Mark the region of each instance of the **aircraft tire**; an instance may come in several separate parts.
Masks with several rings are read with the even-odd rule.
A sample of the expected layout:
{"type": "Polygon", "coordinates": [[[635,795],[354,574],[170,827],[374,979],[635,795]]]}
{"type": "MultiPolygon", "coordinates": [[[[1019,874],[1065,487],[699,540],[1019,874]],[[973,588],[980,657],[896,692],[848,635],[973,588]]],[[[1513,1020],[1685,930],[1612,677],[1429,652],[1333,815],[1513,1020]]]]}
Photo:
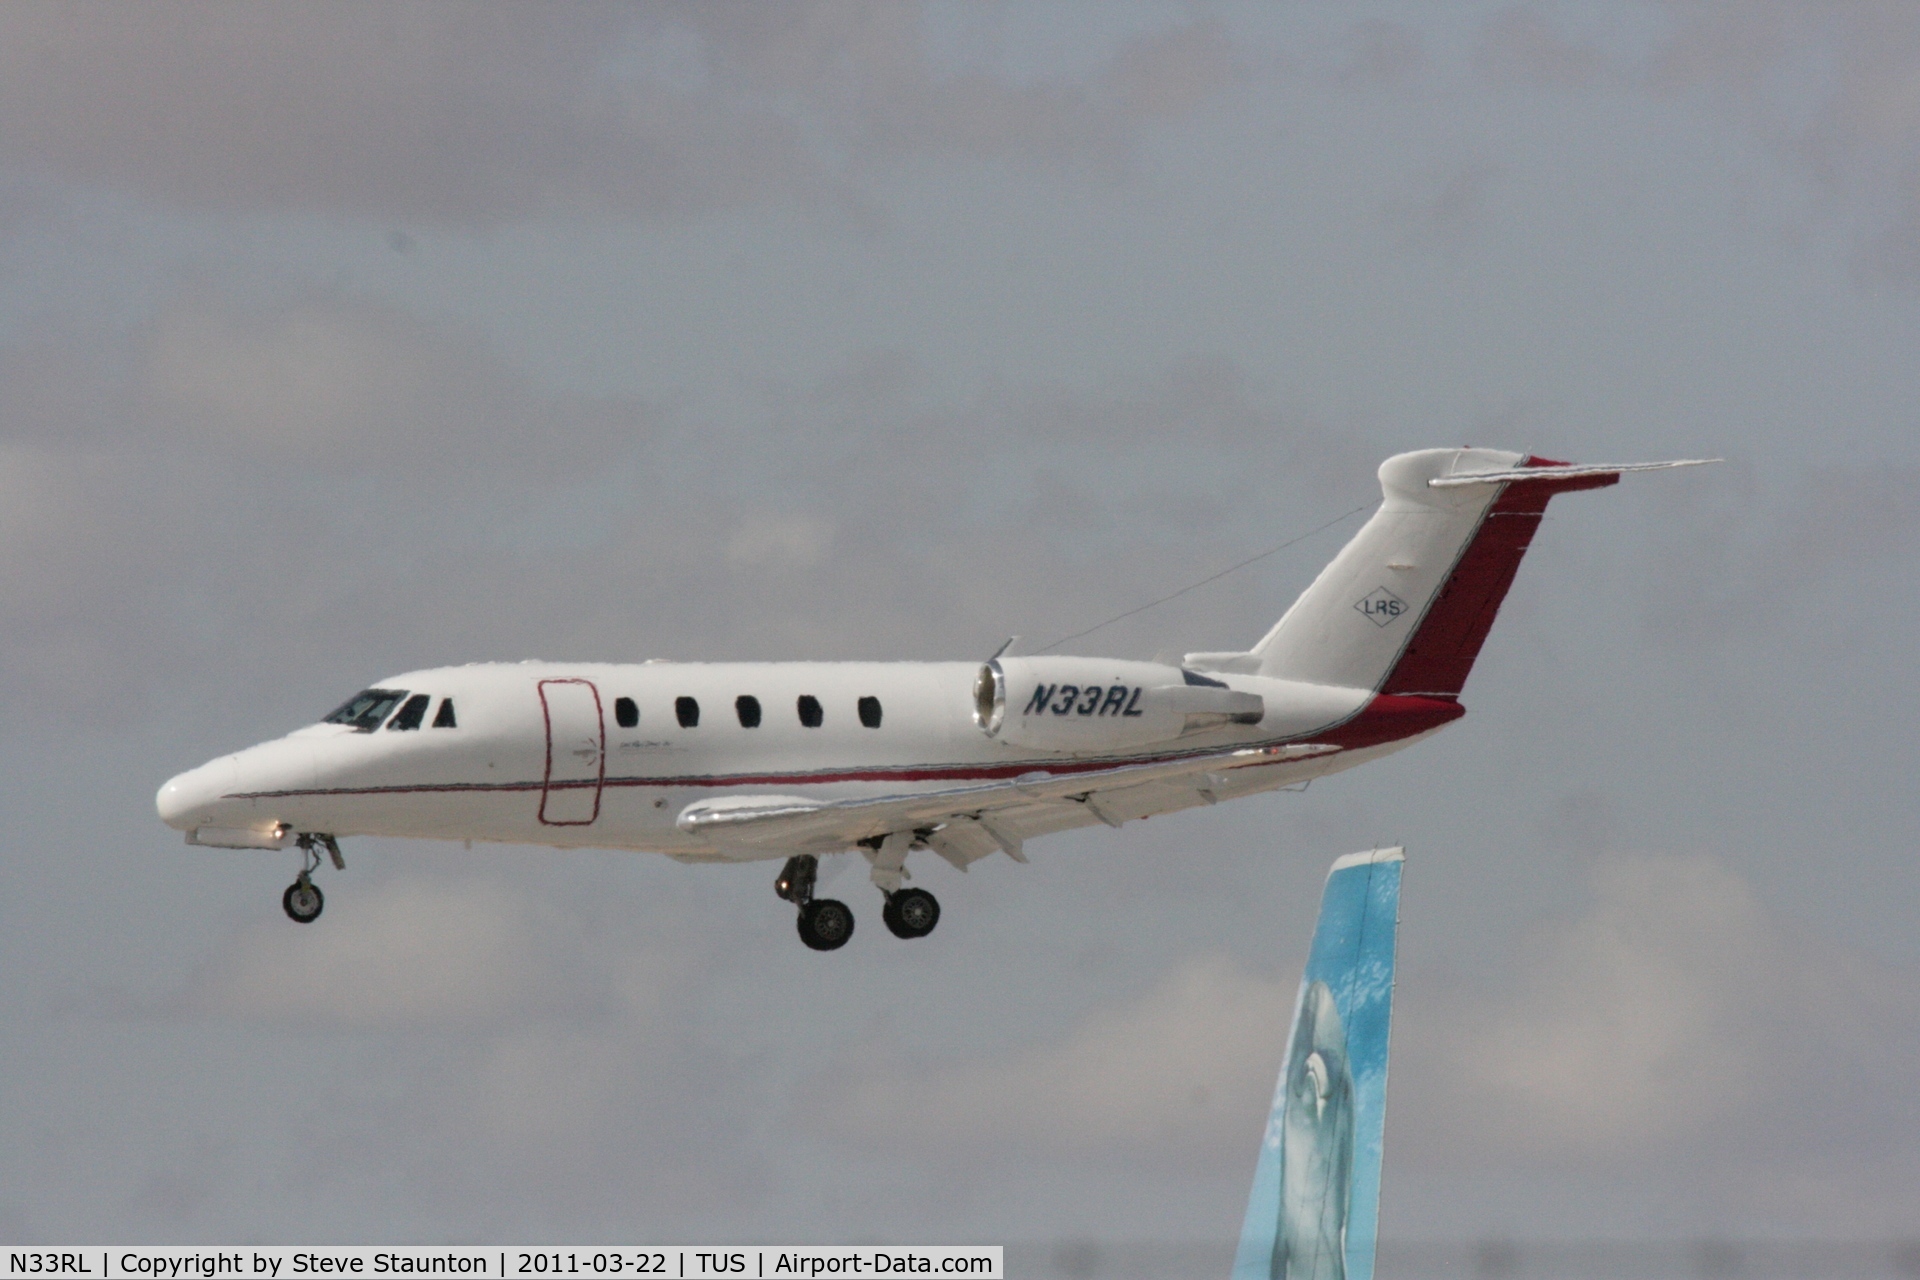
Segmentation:
{"type": "Polygon", "coordinates": [[[283,908],[288,917],[298,923],[310,923],[319,917],[324,907],[324,896],[319,888],[309,881],[302,880],[290,885],[283,894],[283,908]]]}
{"type": "Polygon", "coordinates": [[[798,931],[804,944],[813,950],[826,951],[838,949],[848,941],[854,932],[854,917],[850,909],[841,901],[829,899],[815,899],[802,906],[798,916],[798,931]]]}
{"type": "Polygon", "coordinates": [[[928,891],[916,888],[899,891],[889,896],[882,915],[888,927],[898,938],[909,939],[924,937],[931,933],[939,920],[940,908],[936,898],[928,891]]]}

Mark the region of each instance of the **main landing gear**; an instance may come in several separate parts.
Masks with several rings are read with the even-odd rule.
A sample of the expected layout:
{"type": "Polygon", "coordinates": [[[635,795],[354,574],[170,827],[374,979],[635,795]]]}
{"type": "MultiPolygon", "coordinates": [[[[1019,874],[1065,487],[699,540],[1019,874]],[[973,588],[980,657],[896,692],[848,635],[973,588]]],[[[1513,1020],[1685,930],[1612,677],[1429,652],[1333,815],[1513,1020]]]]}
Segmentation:
{"type": "Polygon", "coordinates": [[[899,938],[910,939],[924,937],[931,933],[939,921],[940,909],[937,900],[929,891],[913,888],[899,891],[887,896],[882,917],[889,929],[899,938]]]}
{"type": "Polygon", "coordinates": [[[303,856],[303,866],[294,883],[284,891],[282,901],[284,911],[295,923],[310,923],[319,917],[324,907],[324,895],[310,877],[321,866],[320,851],[325,850],[336,869],[344,869],[344,860],[335,838],[331,834],[303,833],[297,837],[296,843],[303,856]]]}
{"type": "MultiPolygon", "coordinates": [[[[877,839],[865,848],[873,864],[872,880],[884,896],[883,919],[889,930],[901,939],[923,938],[932,932],[940,919],[940,907],[934,895],[921,888],[903,888],[905,854],[914,838],[911,832],[877,839]]],[[[854,933],[854,917],[845,902],[814,898],[819,859],[813,855],[800,855],[789,858],[775,881],[776,895],[799,907],[797,929],[804,944],[813,950],[828,951],[842,947],[854,933]]]]}
{"type": "Polygon", "coordinates": [[[838,949],[850,939],[854,930],[854,916],[844,902],[831,899],[815,899],[813,895],[818,869],[818,858],[812,855],[790,857],[775,883],[776,894],[799,907],[797,926],[801,941],[812,950],[827,951],[838,949]]]}
{"type": "Polygon", "coordinates": [[[884,896],[883,920],[894,935],[903,939],[927,937],[938,923],[940,912],[939,904],[930,892],[917,888],[902,888],[903,881],[910,877],[905,867],[906,856],[919,837],[916,832],[897,832],[863,843],[863,850],[871,864],[871,880],[884,896]]]}

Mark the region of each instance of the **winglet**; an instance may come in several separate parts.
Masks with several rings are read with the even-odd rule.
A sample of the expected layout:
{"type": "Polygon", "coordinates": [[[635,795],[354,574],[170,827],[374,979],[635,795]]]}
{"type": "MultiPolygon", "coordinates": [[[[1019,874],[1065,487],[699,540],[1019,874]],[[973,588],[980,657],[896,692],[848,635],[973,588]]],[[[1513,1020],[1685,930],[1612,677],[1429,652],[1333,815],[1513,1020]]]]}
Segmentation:
{"type": "Polygon", "coordinates": [[[1504,470],[1465,473],[1429,478],[1427,483],[1430,488],[1446,488],[1486,484],[1503,484],[1519,480],[1538,479],[1566,480],[1589,477],[1617,477],[1624,473],[1649,471],[1714,464],[1725,460],[1718,458],[1616,464],[1556,464],[1540,466],[1523,466],[1504,470]]]}
{"type": "Polygon", "coordinates": [[[1376,1245],[1388,1047],[1403,850],[1393,847],[1348,855],[1336,861],[1329,873],[1271,1112],[1266,1126],[1232,1276],[1234,1280],[1372,1280],[1376,1245]]]}

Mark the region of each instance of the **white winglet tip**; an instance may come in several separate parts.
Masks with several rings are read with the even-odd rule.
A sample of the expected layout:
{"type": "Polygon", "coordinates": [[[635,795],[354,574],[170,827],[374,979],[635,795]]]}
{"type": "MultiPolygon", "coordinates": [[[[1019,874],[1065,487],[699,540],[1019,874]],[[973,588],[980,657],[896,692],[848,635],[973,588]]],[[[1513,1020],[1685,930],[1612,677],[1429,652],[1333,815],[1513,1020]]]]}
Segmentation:
{"type": "Polygon", "coordinates": [[[1334,862],[1329,872],[1329,876],[1348,867],[1386,862],[1404,861],[1404,846],[1386,847],[1343,855],[1334,862]]]}

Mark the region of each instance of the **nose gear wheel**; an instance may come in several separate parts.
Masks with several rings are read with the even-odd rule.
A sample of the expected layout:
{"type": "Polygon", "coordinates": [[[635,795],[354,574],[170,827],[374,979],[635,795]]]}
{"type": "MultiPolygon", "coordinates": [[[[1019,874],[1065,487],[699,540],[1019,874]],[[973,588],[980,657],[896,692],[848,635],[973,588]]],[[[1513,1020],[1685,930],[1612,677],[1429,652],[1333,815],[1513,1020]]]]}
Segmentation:
{"type": "Polygon", "coordinates": [[[312,874],[320,868],[323,849],[336,869],[344,869],[344,860],[335,837],[325,833],[301,833],[295,842],[303,857],[303,866],[294,883],[285,890],[282,899],[283,909],[290,919],[302,924],[310,923],[319,917],[324,907],[324,895],[312,881],[312,874]]]}
{"type": "Polygon", "coordinates": [[[307,874],[303,872],[297,880],[285,890],[282,901],[285,912],[293,921],[304,924],[309,923],[318,918],[324,908],[324,896],[319,888],[313,884],[307,874]]]}

